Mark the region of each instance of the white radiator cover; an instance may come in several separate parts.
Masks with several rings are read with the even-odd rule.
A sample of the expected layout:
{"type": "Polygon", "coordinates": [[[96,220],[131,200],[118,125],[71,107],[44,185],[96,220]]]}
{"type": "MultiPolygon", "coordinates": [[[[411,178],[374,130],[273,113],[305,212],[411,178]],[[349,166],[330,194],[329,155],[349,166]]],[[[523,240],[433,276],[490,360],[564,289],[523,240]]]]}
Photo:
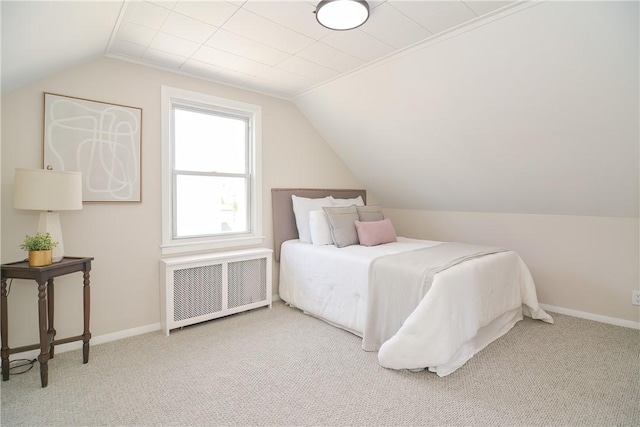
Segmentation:
{"type": "Polygon", "coordinates": [[[160,260],[161,294],[161,322],[163,331],[167,337],[172,329],[178,328],[263,306],[272,306],[272,250],[260,248],[236,251],[167,258],[160,260]]]}

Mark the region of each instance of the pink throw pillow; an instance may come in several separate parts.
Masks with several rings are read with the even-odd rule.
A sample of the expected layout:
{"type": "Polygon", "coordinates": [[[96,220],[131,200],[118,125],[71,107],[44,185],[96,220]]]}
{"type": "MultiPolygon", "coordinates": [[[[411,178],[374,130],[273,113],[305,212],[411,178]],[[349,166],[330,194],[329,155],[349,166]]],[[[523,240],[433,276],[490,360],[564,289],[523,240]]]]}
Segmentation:
{"type": "Polygon", "coordinates": [[[396,233],[390,219],[384,219],[379,221],[375,221],[363,222],[356,220],[355,224],[360,244],[364,246],[374,246],[386,243],[396,242],[397,240],[396,233]]]}

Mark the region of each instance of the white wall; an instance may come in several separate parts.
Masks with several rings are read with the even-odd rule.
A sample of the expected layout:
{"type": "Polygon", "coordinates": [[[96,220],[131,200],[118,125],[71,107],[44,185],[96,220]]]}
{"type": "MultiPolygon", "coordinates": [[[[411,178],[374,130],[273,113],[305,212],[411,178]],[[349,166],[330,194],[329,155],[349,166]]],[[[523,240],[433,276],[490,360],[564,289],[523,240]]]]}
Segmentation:
{"type": "Polygon", "coordinates": [[[465,242],[510,248],[518,252],[529,268],[535,280],[539,301],[544,304],[568,310],[567,313],[632,327],[640,327],[640,307],[631,305],[631,294],[633,289],[638,289],[640,264],[639,249],[640,221],[636,218],[614,218],[579,216],[430,211],[395,209],[385,209],[385,215],[390,218],[399,235],[430,240],[465,242]]]}
{"type": "Polygon", "coordinates": [[[526,2],[489,22],[483,21],[431,41],[295,98],[295,102],[356,176],[382,202],[390,207],[413,209],[488,212],[506,212],[623,217],[639,217],[639,202],[640,72],[639,2],[609,1],[577,2],[526,2]]]}
{"type": "MultiPolygon", "coordinates": [[[[84,204],[83,210],[60,213],[67,255],[95,257],[91,277],[92,289],[91,330],[94,337],[159,323],[159,267],[161,235],[160,104],[160,86],[167,85],[263,106],[263,229],[266,236],[265,247],[273,247],[270,189],[276,187],[322,187],[357,188],[362,187],[295,106],[291,102],[209,82],[113,59],[102,58],[32,84],[2,97],[2,111],[2,263],[24,259],[26,254],[18,248],[25,234],[31,234],[37,229],[38,213],[14,210],[12,206],[14,168],[19,167],[42,168],[43,91],[139,107],[143,109],[142,148],[142,203],[102,203],[84,204]]],[[[9,300],[10,345],[14,347],[37,342],[36,284],[14,279],[9,300]]],[[[56,279],[56,327],[59,337],[82,334],[82,275],[76,274],[56,279]]]]}
{"type": "Polygon", "coordinates": [[[640,308],[631,305],[631,290],[640,288],[639,266],[640,140],[640,58],[639,2],[609,1],[573,2],[525,2],[503,13],[439,37],[301,95],[294,101],[363,184],[381,202],[402,235],[431,239],[461,241],[505,246],[518,250],[532,269],[542,303],[630,322],[640,323],[640,308]]]}

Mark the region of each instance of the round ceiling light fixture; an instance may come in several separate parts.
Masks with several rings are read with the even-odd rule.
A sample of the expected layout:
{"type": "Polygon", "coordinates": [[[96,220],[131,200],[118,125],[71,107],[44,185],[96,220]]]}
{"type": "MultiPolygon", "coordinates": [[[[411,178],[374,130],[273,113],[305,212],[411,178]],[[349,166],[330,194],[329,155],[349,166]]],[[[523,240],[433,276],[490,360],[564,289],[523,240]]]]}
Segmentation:
{"type": "Polygon", "coordinates": [[[316,14],[316,19],[321,25],[327,28],[340,31],[353,29],[358,27],[365,23],[369,16],[369,7],[366,1],[362,0],[323,0],[317,5],[316,14]]]}

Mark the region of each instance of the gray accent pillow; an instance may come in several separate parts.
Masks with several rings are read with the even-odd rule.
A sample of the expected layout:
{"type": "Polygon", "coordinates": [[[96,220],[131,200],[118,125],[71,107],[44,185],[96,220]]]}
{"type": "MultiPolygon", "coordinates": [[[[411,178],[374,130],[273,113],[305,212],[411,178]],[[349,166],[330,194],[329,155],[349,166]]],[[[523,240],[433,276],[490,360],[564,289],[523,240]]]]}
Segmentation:
{"type": "Polygon", "coordinates": [[[381,206],[377,205],[373,205],[369,206],[356,206],[359,221],[364,222],[380,221],[384,219],[384,215],[383,215],[381,206]]]}
{"type": "Polygon", "coordinates": [[[332,238],[335,245],[339,248],[359,244],[357,232],[355,225],[355,221],[358,220],[358,214],[355,205],[347,207],[323,207],[324,212],[327,214],[332,238]]]}

